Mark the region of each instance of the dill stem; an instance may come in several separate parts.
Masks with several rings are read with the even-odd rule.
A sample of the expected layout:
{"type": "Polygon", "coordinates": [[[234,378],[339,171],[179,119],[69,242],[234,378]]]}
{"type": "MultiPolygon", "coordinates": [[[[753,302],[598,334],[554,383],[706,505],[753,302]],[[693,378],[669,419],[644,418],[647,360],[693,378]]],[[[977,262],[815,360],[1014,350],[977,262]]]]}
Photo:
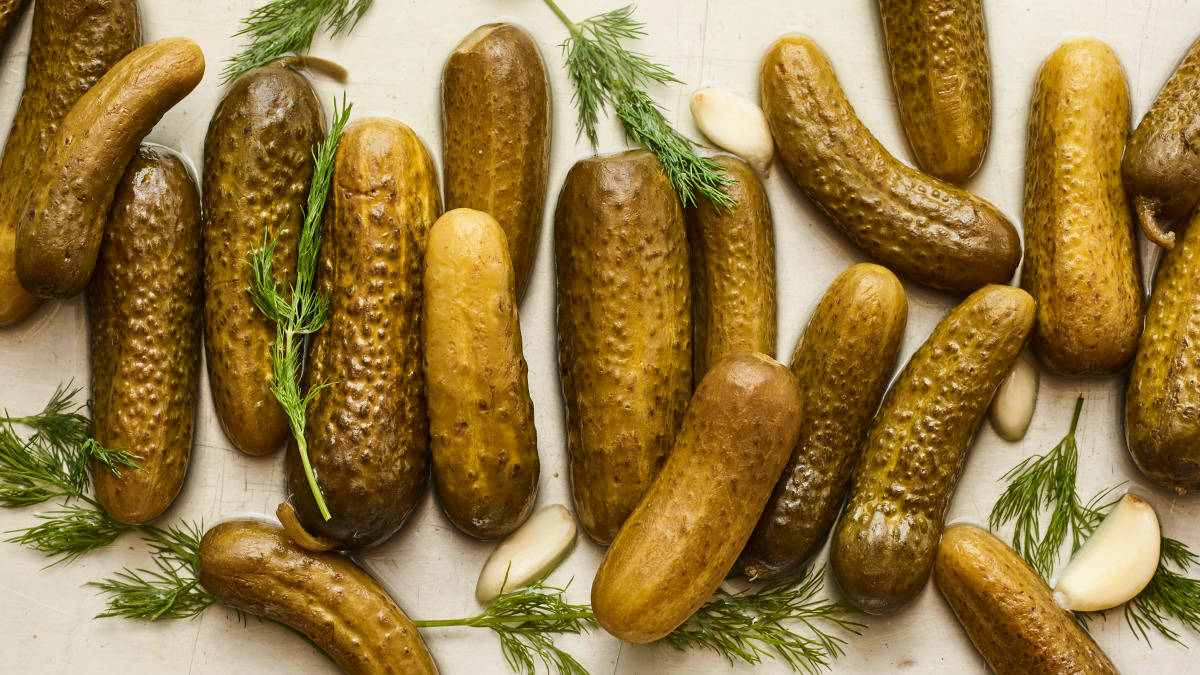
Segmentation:
{"type": "Polygon", "coordinates": [[[315,502],[324,520],[327,521],[331,519],[331,514],[326,504],[321,490],[316,480],[315,473],[312,467],[307,450],[307,445],[303,428],[294,433],[297,442],[298,450],[306,476],[307,481],[313,494],[315,502]]]}
{"type": "Polygon", "coordinates": [[[501,628],[511,624],[518,624],[530,622],[545,622],[593,620],[594,616],[590,609],[573,612],[556,614],[505,616],[490,616],[485,613],[472,617],[456,619],[430,620],[413,620],[414,625],[419,628],[456,627],[476,627],[501,628]]]}
{"type": "Polygon", "coordinates": [[[1083,396],[1081,394],[1076,401],[1072,419],[1069,429],[1068,436],[1075,436],[1082,409],[1084,402],[1083,396]]]}
{"type": "Polygon", "coordinates": [[[572,35],[578,34],[578,27],[565,13],[557,4],[554,0],[544,0],[545,4],[550,8],[567,28],[572,35]]]}

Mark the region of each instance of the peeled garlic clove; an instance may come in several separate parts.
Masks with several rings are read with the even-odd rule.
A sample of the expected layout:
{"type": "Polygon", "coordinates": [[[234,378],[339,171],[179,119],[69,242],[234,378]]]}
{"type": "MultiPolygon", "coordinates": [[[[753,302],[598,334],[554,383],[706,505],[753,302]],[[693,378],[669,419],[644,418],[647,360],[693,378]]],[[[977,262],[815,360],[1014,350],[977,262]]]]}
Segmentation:
{"type": "Polygon", "coordinates": [[[1073,611],[1102,611],[1122,604],[1133,598],[1149,583],[1157,568],[1160,554],[1161,536],[1158,519],[1150,504],[1136,495],[1127,494],[1105,518],[1097,529],[1070,561],[1055,586],[1054,595],[1056,602],[1065,609],[1073,611]]]}
{"type": "Polygon", "coordinates": [[[576,539],[576,523],[570,512],[563,505],[551,505],[542,509],[529,518],[523,525],[499,544],[485,563],[477,583],[476,598],[482,604],[487,604],[503,592],[524,586],[543,577],[556,567],[572,548],[576,539]]]}
{"type": "Polygon", "coordinates": [[[1018,441],[1026,435],[1035,407],[1039,384],[1039,376],[1037,363],[1029,349],[1024,349],[1014,363],[1007,378],[1002,382],[995,395],[991,404],[989,414],[992,426],[1001,437],[1009,441],[1018,441]]]}
{"type": "Polygon", "coordinates": [[[695,92],[691,99],[690,108],[697,125],[707,138],[720,148],[740,156],[761,174],[766,172],[773,158],[774,144],[762,109],[740,94],[717,88],[704,88],[695,92]]]}

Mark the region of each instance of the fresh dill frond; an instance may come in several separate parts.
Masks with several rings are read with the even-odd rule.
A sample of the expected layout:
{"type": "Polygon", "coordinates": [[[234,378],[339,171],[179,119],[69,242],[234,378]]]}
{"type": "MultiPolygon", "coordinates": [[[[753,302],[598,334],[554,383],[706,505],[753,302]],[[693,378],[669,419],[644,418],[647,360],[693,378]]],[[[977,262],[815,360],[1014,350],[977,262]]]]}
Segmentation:
{"type": "Polygon", "coordinates": [[[1194,632],[1200,632],[1200,580],[1184,575],[1200,561],[1182,542],[1163,537],[1159,564],[1150,582],[1135,598],[1125,605],[1124,614],[1126,620],[1136,637],[1151,645],[1150,631],[1156,631],[1170,640],[1182,644],[1179,633],[1166,623],[1171,619],[1178,620],[1183,626],[1194,632]]]}
{"type": "Polygon", "coordinates": [[[85,413],[87,406],[74,400],[80,390],[68,384],[58,388],[40,413],[22,417],[0,416],[0,506],[12,508],[36,505],[57,497],[68,501],[86,495],[93,476],[94,462],[119,476],[121,467],[141,469],[136,463],[139,458],[120,449],[107,449],[91,437],[91,421],[85,413]],[[17,425],[30,429],[33,433],[24,438],[15,430],[17,425]]]}
{"type": "Polygon", "coordinates": [[[1097,494],[1089,503],[1083,503],[1076,490],[1079,456],[1076,434],[1084,400],[1082,396],[1077,399],[1068,434],[1047,453],[1026,458],[1002,477],[1009,484],[989,514],[989,528],[996,530],[1010,522],[1015,521],[1012,543],[1014,549],[1045,578],[1049,577],[1059,559],[1063,545],[1070,537],[1072,554],[1078,550],[1103,518],[1102,511],[1113,503],[1104,501],[1117,486],[1097,494]],[[1043,531],[1042,516],[1048,509],[1051,515],[1043,531]]]}
{"type": "MultiPolygon", "coordinates": [[[[60,454],[34,438],[24,439],[17,434],[11,422],[5,421],[0,424],[0,505],[11,509],[39,504],[58,497],[70,498],[77,494],[80,477],[73,474],[73,468],[64,463],[60,454]]],[[[81,479],[86,482],[86,474],[81,479]]]]}
{"type": "Polygon", "coordinates": [[[83,555],[107,546],[123,534],[135,528],[112,518],[91,499],[80,496],[84,504],[65,505],[53,510],[37,514],[39,524],[8,532],[13,535],[5,541],[44,553],[55,560],[50,565],[71,562],[83,555]]]}
{"type": "Polygon", "coordinates": [[[542,579],[530,586],[503,593],[495,599],[478,615],[461,619],[413,621],[418,628],[457,627],[479,627],[491,629],[499,638],[504,658],[513,671],[533,675],[537,672],[537,664],[541,663],[546,669],[564,675],[587,675],[588,671],[571,655],[554,644],[553,636],[561,634],[583,634],[598,625],[589,606],[567,602],[564,596],[568,586],[559,587],[546,585],[542,579]]]}
{"type": "Polygon", "coordinates": [[[141,469],[137,462],[139,458],[121,449],[106,449],[91,436],[91,420],[86,414],[87,404],[74,402],[80,390],[68,384],[59,387],[40,413],[23,417],[0,416],[0,507],[15,508],[37,505],[54,499],[61,500],[57,509],[37,514],[37,524],[6,532],[11,536],[5,540],[42,552],[55,559],[51,564],[69,562],[89,552],[106,546],[133,527],[112,519],[89,494],[94,470],[101,468],[118,476],[123,468],[141,469]],[[16,432],[16,425],[27,427],[34,432],[24,439],[16,432]]]}
{"type": "Polygon", "coordinates": [[[195,574],[198,567],[198,552],[203,530],[200,524],[184,523],[164,529],[148,526],[139,527],[150,550],[154,567],[133,570],[126,568],[107,579],[87,584],[98,588],[101,594],[107,596],[107,608],[96,618],[123,617],[152,621],[190,618],[196,616],[216,600],[201,587],[195,574]]]}
{"type": "Polygon", "coordinates": [[[672,127],[663,114],[663,109],[644,92],[647,85],[681,83],[667,68],[624,46],[625,41],[638,40],[645,36],[644,24],[633,18],[633,7],[629,6],[597,15],[577,23],[572,21],[553,0],[543,0],[569,30],[569,37],[561,44],[568,74],[574,86],[573,101],[578,111],[577,130],[579,136],[586,135],[593,149],[598,147],[597,125],[604,108],[611,108],[621,123],[629,141],[644,146],[658,157],[668,178],[684,206],[694,205],[702,196],[719,208],[731,208],[737,202],[722,189],[735,181],[715,163],[696,154],[697,145],[672,127]]]}
{"type": "Polygon", "coordinates": [[[632,17],[633,6],[628,6],[595,16],[578,23],[571,22],[554,2],[547,2],[568,28],[570,36],[562,44],[568,74],[575,86],[573,101],[578,111],[577,134],[587,136],[593,148],[599,144],[596,126],[605,107],[617,107],[621,94],[628,89],[637,89],[653,84],[682,83],[664,66],[651,62],[645,55],[626,49],[622,43],[626,40],[639,40],[645,36],[644,25],[632,17]]]}
{"type": "Polygon", "coordinates": [[[251,69],[265,65],[289,53],[300,53],[309,50],[318,31],[323,29],[332,36],[352,31],[373,4],[373,0],[273,0],[254,10],[242,22],[242,27],[233,37],[250,39],[240,53],[228,60],[222,75],[222,83],[228,83],[251,69]]]}
{"type": "Polygon", "coordinates": [[[696,144],[673,128],[665,118],[661,107],[640,90],[633,90],[624,93],[615,109],[630,142],[642,145],[658,156],[668,178],[685,206],[696,202],[696,195],[703,195],[720,208],[730,208],[737,203],[724,191],[724,186],[734,181],[714,161],[696,154],[696,144]]]}
{"type": "Polygon", "coordinates": [[[307,480],[319,510],[326,521],[331,517],[309,459],[305,434],[305,412],[309,403],[330,383],[319,383],[302,394],[301,383],[305,338],[322,327],[327,319],[329,296],[316,288],[315,279],[322,239],[321,225],[325,204],[329,192],[337,149],[352,108],[343,98],[341,106],[335,101],[333,126],[327,138],[313,150],[315,166],[298,244],[297,281],[286,293],[274,283],[273,259],[277,242],[268,229],[264,234],[264,244],[253,252],[249,261],[253,280],[248,290],[255,306],[276,325],[276,338],[271,348],[272,378],[270,389],[287,416],[292,434],[296,442],[307,480]]]}
{"type": "Polygon", "coordinates": [[[757,665],[767,658],[780,657],[793,671],[814,674],[830,668],[833,660],[844,653],[846,641],[837,631],[859,634],[865,625],[844,617],[856,611],[847,604],[818,598],[824,579],[823,569],[807,570],[793,579],[769,585],[756,590],[732,593],[719,589],[715,597],[704,605],[682,626],[662,640],[676,649],[703,648],[722,654],[732,665],[736,660],[757,665]]]}
{"type": "Polygon", "coordinates": [[[144,458],[140,456],[131,454],[122,449],[106,449],[99,442],[92,438],[88,438],[84,441],[80,455],[86,461],[89,474],[94,466],[102,467],[116,477],[120,478],[122,468],[128,468],[138,471],[146,471],[137,462],[144,458]]]}

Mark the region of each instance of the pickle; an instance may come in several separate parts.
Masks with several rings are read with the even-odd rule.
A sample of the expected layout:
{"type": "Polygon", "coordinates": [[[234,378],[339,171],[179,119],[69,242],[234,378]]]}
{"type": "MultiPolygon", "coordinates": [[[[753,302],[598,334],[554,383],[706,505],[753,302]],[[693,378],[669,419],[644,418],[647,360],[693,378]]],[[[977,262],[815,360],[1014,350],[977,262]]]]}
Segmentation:
{"type": "Polygon", "coordinates": [[[782,159],[789,173],[806,194],[852,241],[896,273],[935,288],[964,294],[990,283],[1008,283],[1021,260],[1021,243],[1015,227],[991,204],[963,190],[921,173],[897,161],[865,128],[846,99],[827,57],[813,40],[803,35],[787,35],[772,46],[762,64],[762,105],[782,159]]]}
{"type": "Polygon", "coordinates": [[[330,382],[306,408],[306,440],[311,463],[332,518],[326,521],[318,509],[294,441],[288,445],[288,485],[300,524],[311,534],[333,540],[343,548],[360,548],[389,538],[403,525],[425,487],[429,449],[420,330],[422,269],[428,232],[442,210],[433,161],[419,137],[405,124],[387,118],[367,118],[346,126],[335,160],[317,283],[329,292],[328,320],[312,338],[303,389],[330,382]]]}
{"type": "Polygon", "coordinates": [[[122,469],[119,476],[98,464],[94,471],[96,497],[107,513],[121,522],[140,524],[159,516],[172,504],[184,482],[192,449],[199,381],[203,285],[200,199],[196,183],[183,159],[162,147],[144,145],[138,150],[118,185],[87,298],[91,339],[93,422],[93,436],[104,448],[120,448],[135,456],[140,470],[122,469]]]}
{"type": "Polygon", "coordinates": [[[276,335],[275,325],[255,307],[248,292],[253,280],[248,262],[253,251],[262,245],[267,232],[274,242],[273,281],[280,289],[294,285],[298,240],[314,169],[313,148],[325,138],[325,126],[319,101],[306,77],[277,63],[249,71],[234,82],[220,102],[209,125],[205,141],[203,194],[205,210],[205,345],[209,378],[217,416],[232,445],[251,455],[265,455],[283,447],[290,433],[287,417],[270,390],[273,376],[270,354],[276,335]]]}
{"type": "Polygon", "coordinates": [[[822,298],[792,356],[791,370],[800,383],[803,414],[799,439],[742,556],[743,570],[750,579],[778,579],[791,573],[822,547],[841,505],[858,452],[892,374],[907,321],[908,302],[900,281],[887,269],[871,263],[859,263],[838,276],[822,298]]]}
{"type": "Polygon", "coordinates": [[[968,451],[994,393],[1029,337],[1034,321],[1035,303],[1025,291],[1005,286],[986,286],[968,297],[942,320],[895,380],[870,427],[854,472],[848,500],[834,531],[831,553],[832,570],[848,600],[863,611],[875,614],[891,613],[911,600],[927,583],[946,513],[968,451]]]}
{"type": "Polygon", "coordinates": [[[48,153],[61,123],[76,102],[116,63],[140,44],[142,28],[138,0],[94,0],[78,1],[46,0],[35,4],[24,89],[0,162],[0,326],[15,324],[33,312],[42,301],[21,287],[16,270],[16,226],[22,206],[34,186],[33,170],[48,153]]]}
{"type": "Polygon", "coordinates": [[[581,160],[569,171],[554,215],[558,305],[558,355],[566,412],[566,425],[573,497],[578,518],[589,537],[608,544],[649,487],[671,447],[692,391],[692,334],[688,251],[683,213],[678,200],[657,159],[646,150],[581,160]]]}
{"type": "Polygon", "coordinates": [[[1112,50],[1099,40],[1084,39],[1065,42],[1042,65],[1035,86],[1028,127],[1024,216],[1026,249],[1021,284],[1037,301],[1034,347],[1049,370],[1065,374],[1109,374],[1123,369],[1134,356],[1142,326],[1142,295],[1134,227],[1120,177],[1121,158],[1129,128],[1129,100],[1124,71],[1112,50]]]}
{"type": "Polygon", "coordinates": [[[693,291],[693,376],[698,382],[711,366],[727,355],[741,351],[752,351],[774,356],[776,347],[777,313],[774,234],[770,206],[758,175],[744,162],[726,154],[712,159],[735,182],[724,187],[725,192],[738,203],[727,209],[714,206],[710,200],[702,199],[686,210],[693,291]]]}
{"type": "Polygon", "coordinates": [[[532,512],[539,479],[539,462],[533,414],[516,305],[514,274],[503,230],[490,215],[468,209],[454,209],[441,217],[430,232],[425,260],[422,322],[425,380],[429,417],[434,480],[442,510],[459,529],[474,537],[486,539],[507,535],[521,525],[532,512]]]}

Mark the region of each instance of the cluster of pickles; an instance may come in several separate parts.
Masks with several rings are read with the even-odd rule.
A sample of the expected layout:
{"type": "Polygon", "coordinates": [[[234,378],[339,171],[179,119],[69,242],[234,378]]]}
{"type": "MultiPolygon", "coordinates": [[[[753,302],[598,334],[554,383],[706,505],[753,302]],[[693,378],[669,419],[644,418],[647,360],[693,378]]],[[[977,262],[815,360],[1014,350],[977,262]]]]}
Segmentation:
{"type": "MultiPolygon", "coordinates": [[[[1155,483],[1183,494],[1200,485],[1200,359],[1194,352],[1200,333],[1200,41],[1191,50],[1132,136],[1126,73],[1110,48],[1095,39],[1064,42],[1041,66],[1028,125],[1024,235],[992,204],[954,185],[976,173],[987,149],[991,114],[990,68],[981,2],[879,1],[901,119],[920,171],[896,160],[856,117],[825,54],[811,37],[789,34],[770,47],[760,68],[762,114],[787,172],[836,227],[878,262],[855,264],[833,280],[786,366],[774,360],[777,331],[775,248],[770,206],[757,168],[730,154],[712,159],[730,178],[731,207],[681,203],[657,158],[645,149],[583,159],[569,169],[553,214],[559,364],[575,514],[586,534],[608,548],[591,590],[599,625],[629,643],[659,640],[688,619],[733,568],[765,581],[793,575],[832,537],[831,566],[846,600],[868,613],[892,613],[915,598],[932,575],[993,670],[1028,673],[1047,664],[1105,672],[1113,666],[1035,573],[985,530],[943,523],[964,461],[993,396],[1029,340],[1051,373],[1112,374],[1134,363],[1126,395],[1126,439],[1138,467],[1155,483]],[[963,297],[892,380],[909,312],[901,277],[963,297]],[[1134,219],[1166,252],[1147,305],[1142,292],[1134,219]],[[1007,285],[1024,259],[1020,288],[1007,285]]],[[[296,58],[257,67],[231,83],[208,126],[200,189],[180,155],[140,142],[162,115],[197,85],[204,59],[190,40],[164,40],[141,47],[137,2],[37,2],[26,89],[0,165],[0,326],[20,322],[45,298],[88,292],[96,439],[139,456],[143,472],[97,473],[97,499],[114,518],[140,524],[161,515],[179,493],[188,467],[203,342],[217,415],[229,441],[250,456],[288,448],[288,489],[301,539],[250,523],[218,525],[203,541],[200,573],[206,589],[227,603],[284,620],[313,638],[350,672],[434,669],[416,629],[368,576],[329,549],[354,550],[389,539],[407,520],[431,473],[441,508],[458,529],[481,540],[506,536],[527,520],[535,503],[540,466],[517,307],[531,276],[547,192],[552,109],[546,68],[531,36],[512,24],[483,25],[464,39],[445,64],[442,87],[444,191],[425,143],[408,125],[377,116],[346,126],[333,164],[316,280],[329,317],[309,343],[302,390],[324,386],[305,411],[307,453],[332,517],[321,514],[287,415],[272,391],[275,324],[254,305],[249,256],[270,241],[275,287],[294,285],[306,204],[327,122],[296,58]],[[314,606],[353,628],[365,609],[385,618],[358,648],[323,630],[314,606]],[[341,579],[346,597],[330,598],[327,579],[341,579]],[[291,579],[300,560],[316,571],[291,579]]],[[[0,32],[13,12],[0,3],[0,32]]]]}

